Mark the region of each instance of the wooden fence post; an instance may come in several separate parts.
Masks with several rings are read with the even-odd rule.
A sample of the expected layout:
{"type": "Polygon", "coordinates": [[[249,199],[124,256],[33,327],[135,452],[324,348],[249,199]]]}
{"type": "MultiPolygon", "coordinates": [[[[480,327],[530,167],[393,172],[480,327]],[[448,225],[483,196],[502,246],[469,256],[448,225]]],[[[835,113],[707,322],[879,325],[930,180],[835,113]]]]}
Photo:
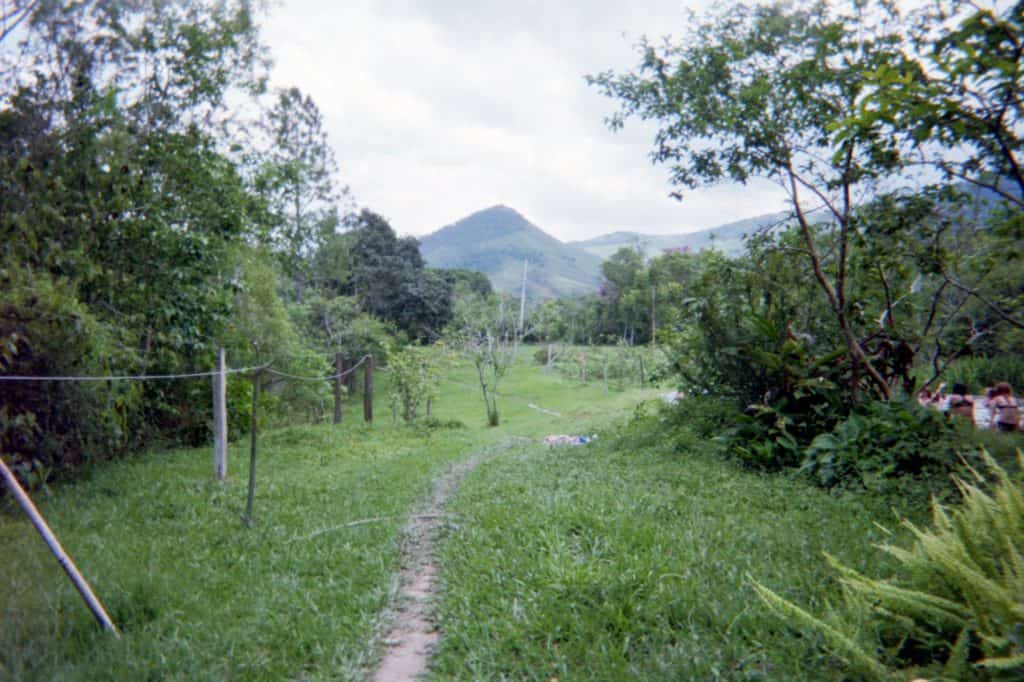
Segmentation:
{"type": "Polygon", "coordinates": [[[17,480],[0,457],[0,472],[11,495],[15,498],[76,588],[101,626],[119,639],[119,632],[101,603],[95,595],[88,583],[78,570],[71,558],[65,551],[29,497],[21,487],[17,480]]]}
{"type": "MultiPolygon", "coordinates": [[[[352,395],[356,395],[357,379],[355,371],[351,371],[345,378],[346,385],[351,396],[352,395]]],[[[358,362],[348,358],[345,362],[345,367],[351,369],[357,367],[358,362]]]]}
{"type": "Polygon", "coordinates": [[[257,452],[257,435],[258,403],[261,381],[260,382],[262,369],[257,368],[254,372],[252,390],[253,394],[251,418],[251,439],[248,496],[244,521],[247,526],[253,526],[253,510],[255,483],[255,475],[257,452]]]}
{"type": "Polygon", "coordinates": [[[366,423],[372,423],[373,419],[373,379],[374,361],[372,356],[367,356],[365,361],[364,370],[364,419],[366,423]]]}
{"type": "Polygon", "coordinates": [[[226,369],[225,350],[221,348],[218,355],[218,369],[213,378],[214,436],[214,459],[215,479],[220,482],[224,481],[227,475],[227,427],[226,404],[226,369]]]}
{"type": "Polygon", "coordinates": [[[343,415],[342,410],[342,383],[344,379],[341,375],[344,371],[345,362],[340,352],[336,352],[335,357],[335,371],[336,375],[334,383],[334,411],[333,420],[334,424],[341,424],[343,415]]]}

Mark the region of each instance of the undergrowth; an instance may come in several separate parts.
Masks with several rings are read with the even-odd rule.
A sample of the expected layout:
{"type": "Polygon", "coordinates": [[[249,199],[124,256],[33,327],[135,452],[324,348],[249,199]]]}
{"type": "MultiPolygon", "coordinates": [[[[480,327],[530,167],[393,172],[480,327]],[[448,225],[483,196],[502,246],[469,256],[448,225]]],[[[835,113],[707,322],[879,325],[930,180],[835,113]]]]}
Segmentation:
{"type": "Polygon", "coordinates": [[[800,630],[809,629],[824,636],[829,648],[846,661],[851,670],[873,679],[903,680],[908,677],[959,680],[1023,679],[1024,675],[1024,544],[1024,483],[1008,474],[990,456],[985,458],[988,480],[974,469],[972,482],[957,481],[962,497],[960,505],[948,507],[935,503],[929,528],[905,520],[904,525],[912,534],[912,542],[891,542],[878,546],[879,551],[898,561],[891,578],[878,580],[832,556],[827,557],[843,587],[843,607],[818,616],[759,583],[754,584],[765,604],[800,630]]]}

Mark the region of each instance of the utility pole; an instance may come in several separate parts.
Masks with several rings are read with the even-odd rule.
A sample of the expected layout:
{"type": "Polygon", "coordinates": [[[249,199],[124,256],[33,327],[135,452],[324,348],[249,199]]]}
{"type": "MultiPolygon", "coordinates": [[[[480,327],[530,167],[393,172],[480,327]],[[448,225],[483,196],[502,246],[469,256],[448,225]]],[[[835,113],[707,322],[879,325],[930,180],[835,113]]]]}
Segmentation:
{"type": "Polygon", "coordinates": [[[524,259],[524,264],[521,290],[520,309],[518,330],[520,338],[523,333],[525,318],[525,302],[527,275],[528,259],[524,259]]]}

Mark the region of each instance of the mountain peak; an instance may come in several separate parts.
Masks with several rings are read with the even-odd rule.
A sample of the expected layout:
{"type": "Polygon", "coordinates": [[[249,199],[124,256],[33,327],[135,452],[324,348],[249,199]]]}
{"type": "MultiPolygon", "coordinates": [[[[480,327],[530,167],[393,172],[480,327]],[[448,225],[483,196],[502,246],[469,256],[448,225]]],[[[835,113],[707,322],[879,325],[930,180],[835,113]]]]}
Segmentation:
{"type": "Polygon", "coordinates": [[[433,267],[462,268],[483,272],[489,276],[496,289],[508,291],[518,290],[521,281],[523,260],[530,261],[529,294],[535,296],[553,296],[593,291],[598,284],[600,259],[577,248],[566,245],[531,222],[513,208],[498,204],[471,214],[420,239],[422,257],[433,267]]]}

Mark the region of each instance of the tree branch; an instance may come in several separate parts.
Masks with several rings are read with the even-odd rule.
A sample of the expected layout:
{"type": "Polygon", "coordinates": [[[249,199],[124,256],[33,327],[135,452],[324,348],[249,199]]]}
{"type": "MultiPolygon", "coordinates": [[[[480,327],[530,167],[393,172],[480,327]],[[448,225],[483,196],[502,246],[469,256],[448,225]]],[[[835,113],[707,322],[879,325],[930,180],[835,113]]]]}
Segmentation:
{"type": "Polygon", "coordinates": [[[1024,322],[1003,311],[1000,307],[981,294],[975,289],[969,287],[962,283],[943,269],[942,273],[946,281],[953,286],[967,294],[976,298],[980,301],[999,317],[1016,328],[1024,329],[1024,322]]]}

